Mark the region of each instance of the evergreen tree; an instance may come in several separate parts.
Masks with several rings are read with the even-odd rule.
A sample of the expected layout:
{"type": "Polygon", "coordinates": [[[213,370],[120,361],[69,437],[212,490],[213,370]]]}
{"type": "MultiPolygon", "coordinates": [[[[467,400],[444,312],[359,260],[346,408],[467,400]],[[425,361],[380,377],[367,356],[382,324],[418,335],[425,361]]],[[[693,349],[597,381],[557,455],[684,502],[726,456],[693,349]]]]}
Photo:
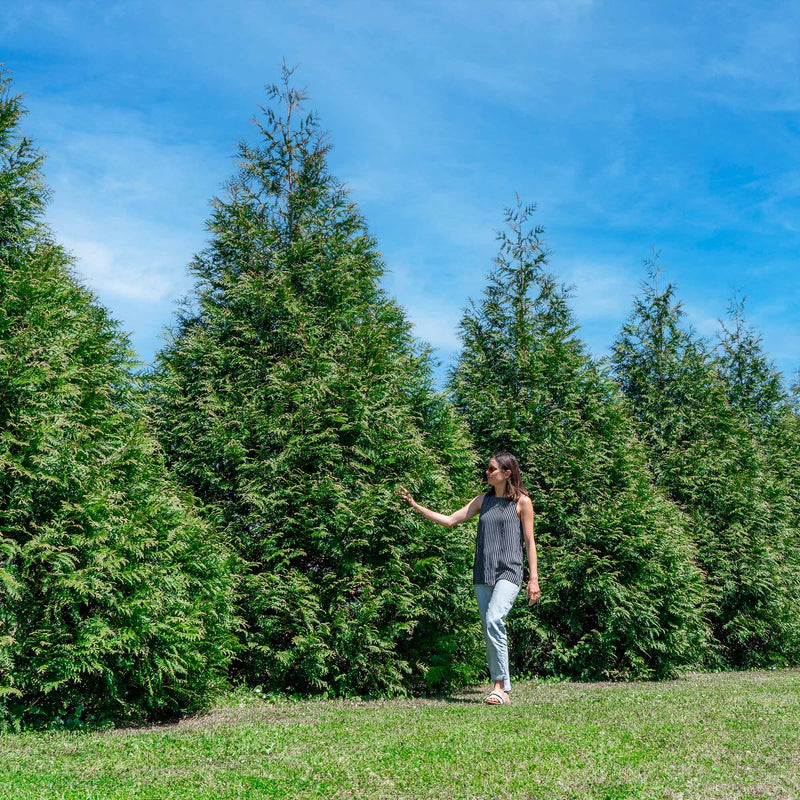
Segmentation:
{"type": "Polygon", "coordinates": [[[732,406],[742,412],[750,422],[752,431],[756,435],[767,431],[776,420],[791,406],[788,393],[784,390],[782,376],[763,350],[763,340],[757,331],[746,323],[744,308],[746,298],[736,295],[730,302],[728,309],[728,321],[720,320],[721,329],[718,334],[717,355],[721,373],[726,384],[728,397],[732,406]]]}
{"type": "Polygon", "coordinates": [[[151,378],[163,444],[175,474],[204,501],[242,559],[241,613],[249,625],[237,671],[248,680],[280,691],[388,693],[470,679],[481,659],[468,580],[471,545],[467,531],[455,534],[421,521],[400,505],[394,491],[401,482],[430,503],[448,507],[464,501],[474,469],[466,434],[443,397],[432,389],[430,353],[415,344],[402,310],[379,288],[384,266],[358,209],[327,167],[328,146],[315,116],[302,111],[306,96],[291,86],[291,71],[284,67],[282,84],[271,86],[256,145],[240,144],[240,168],[227,187],[227,197],[214,201],[210,244],[190,265],[197,282],[192,304],[185,304],[151,378]]]}
{"type": "Polygon", "coordinates": [[[791,502],[783,483],[771,469],[768,455],[747,419],[760,428],[772,389],[762,362],[752,369],[742,365],[754,356],[744,348],[727,366],[732,381],[726,384],[706,343],[681,325],[684,314],[672,284],[659,285],[661,268],[650,262],[650,279],[614,347],[613,364],[621,386],[631,401],[649,451],[657,481],[692,518],[700,563],[708,579],[709,615],[716,646],[708,661],[715,666],[755,667],[796,661],[800,642],[797,557],[790,512],[791,502]]]}
{"type": "Polygon", "coordinates": [[[108,720],[162,716],[200,707],[222,682],[233,651],[232,581],[224,550],[167,479],[157,447],[148,429],[147,405],[136,377],[127,339],[91,294],[72,277],[70,256],[56,244],[41,218],[47,194],[42,182],[40,154],[18,130],[23,107],[6,74],[0,75],[0,586],[0,727],[35,725],[76,727],[108,720]]]}
{"type": "Polygon", "coordinates": [[[748,324],[744,312],[745,298],[736,296],[730,302],[727,321],[720,320],[721,329],[718,334],[717,359],[730,404],[745,417],[752,433],[767,451],[770,464],[774,467],[780,463],[784,472],[800,468],[800,421],[797,415],[797,403],[792,389],[787,390],[780,372],[764,351],[762,337],[756,329],[748,324]]]}
{"type": "Polygon", "coordinates": [[[706,635],[701,613],[701,582],[683,515],[652,485],[644,449],[635,437],[633,419],[612,381],[602,374],[580,341],[566,291],[547,270],[548,254],[541,239],[542,229],[527,227],[534,207],[517,207],[505,216],[510,231],[499,233],[500,251],[481,302],[468,308],[461,323],[462,350],[451,377],[451,387],[457,406],[467,419],[478,450],[486,459],[494,451],[508,448],[519,458],[534,505],[536,537],[539,550],[542,599],[532,612],[518,607],[510,619],[517,670],[593,679],[651,678],[672,675],[678,667],[699,662],[706,635]]]}
{"type": "Polygon", "coordinates": [[[795,398],[785,388],[781,374],[765,353],[761,336],[746,320],[744,312],[745,298],[736,296],[729,305],[727,322],[720,320],[721,329],[718,335],[717,359],[730,403],[745,419],[752,434],[763,451],[766,468],[762,474],[769,491],[769,502],[773,512],[782,516],[794,531],[794,546],[800,549],[800,419],[797,414],[795,398]]]}

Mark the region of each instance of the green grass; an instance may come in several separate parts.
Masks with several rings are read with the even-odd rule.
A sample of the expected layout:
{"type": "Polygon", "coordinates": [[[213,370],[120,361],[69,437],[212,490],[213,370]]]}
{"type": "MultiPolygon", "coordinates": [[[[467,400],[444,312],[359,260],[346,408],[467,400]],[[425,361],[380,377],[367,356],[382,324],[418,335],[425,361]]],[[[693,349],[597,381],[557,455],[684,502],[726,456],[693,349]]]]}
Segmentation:
{"type": "Polygon", "coordinates": [[[268,798],[672,798],[800,798],[800,670],[694,675],[673,682],[617,684],[517,683],[511,707],[483,706],[484,690],[438,700],[346,701],[264,701],[252,695],[231,695],[210,714],[174,725],[93,733],[0,735],[0,798],[19,800],[207,798],[213,800],[268,798]]]}

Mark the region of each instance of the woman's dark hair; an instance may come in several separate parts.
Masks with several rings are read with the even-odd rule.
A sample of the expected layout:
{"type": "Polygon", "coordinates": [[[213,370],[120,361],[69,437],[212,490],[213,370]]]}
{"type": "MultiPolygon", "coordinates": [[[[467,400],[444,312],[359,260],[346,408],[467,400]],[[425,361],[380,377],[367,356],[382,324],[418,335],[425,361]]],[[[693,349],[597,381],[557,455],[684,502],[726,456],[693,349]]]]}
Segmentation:
{"type": "MultiPolygon", "coordinates": [[[[507,481],[507,490],[506,495],[507,499],[517,501],[521,495],[530,496],[527,490],[523,485],[518,462],[514,455],[508,452],[503,451],[493,454],[490,458],[490,462],[493,458],[497,463],[499,468],[504,471],[509,470],[511,473],[507,481]]],[[[494,487],[490,487],[487,495],[495,495],[494,487]]]]}

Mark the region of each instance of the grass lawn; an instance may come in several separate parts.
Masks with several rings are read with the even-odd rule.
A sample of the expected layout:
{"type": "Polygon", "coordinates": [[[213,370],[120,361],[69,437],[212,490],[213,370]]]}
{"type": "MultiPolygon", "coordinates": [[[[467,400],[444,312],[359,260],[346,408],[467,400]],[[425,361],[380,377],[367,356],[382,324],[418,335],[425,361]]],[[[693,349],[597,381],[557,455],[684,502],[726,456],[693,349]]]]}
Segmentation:
{"type": "Polygon", "coordinates": [[[0,735],[0,798],[18,800],[206,798],[210,800],[277,798],[704,798],[800,798],[800,670],[694,675],[666,683],[593,684],[527,682],[515,684],[510,707],[483,706],[484,689],[436,700],[266,702],[252,695],[230,695],[210,714],[173,725],[92,733],[0,735]]]}

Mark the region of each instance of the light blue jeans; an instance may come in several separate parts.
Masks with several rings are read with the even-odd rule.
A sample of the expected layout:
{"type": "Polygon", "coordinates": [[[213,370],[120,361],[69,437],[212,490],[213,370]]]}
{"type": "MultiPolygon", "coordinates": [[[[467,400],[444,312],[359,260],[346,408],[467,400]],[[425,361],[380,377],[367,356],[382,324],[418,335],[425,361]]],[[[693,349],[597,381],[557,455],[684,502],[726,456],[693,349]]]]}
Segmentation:
{"type": "Polygon", "coordinates": [[[512,607],[521,587],[509,581],[501,579],[495,585],[475,584],[474,589],[479,608],[485,641],[488,666],[493,681],[503,681],[505,691],[509,692],[511,687],[508,660],[508,651],[505,621],[507,615],[512,607]]]}

